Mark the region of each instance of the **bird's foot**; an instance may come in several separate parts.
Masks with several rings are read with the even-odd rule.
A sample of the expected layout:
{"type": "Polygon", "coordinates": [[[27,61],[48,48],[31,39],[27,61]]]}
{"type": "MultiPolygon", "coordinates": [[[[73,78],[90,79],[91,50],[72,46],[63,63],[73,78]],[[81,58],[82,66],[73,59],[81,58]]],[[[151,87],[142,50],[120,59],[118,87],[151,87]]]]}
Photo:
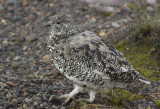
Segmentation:
{"type": "Polygon", "coordinates": [[[71,93],[62,95],[63,96],[56,97],[58,96],[52,95],[49,99],[49,101],[56,100],[58,100],[65,99],[65,100],[62,105],[64,105],[68,103],[72,98],[75,98],[73,97],[79,93],[79,92],[83,91],[83,87],[79,86],[80,85],[75,85],[75,89],[74,90],[73,89],[71,93]]]}
{"type": "Polygon", "coordinates": [[[49,102],[51,102],[53,100],[60,100],[64,99],[68,97],[68,94],[66,94],[59,96],[53,95],[49,98],[49,102]]]}
{"type": "Polygon", "coordinates": [[[63,106],[67,104],[72,98],[68,96],[62,104],[63,106]]]}
{"type": "Polygon", "coordinates": [[[49,98],[49,102],[53,101],[54,100],[60,100],[58,96],[54,95],[53,95],[49,98]]]}
{"type": "Polygon", "coordinates": [[[65,105],[73,98],[67,95],[69,94],[65,94],[60,96],[59,97],[55,95],[53,95],[49,98],[49,102],[54,101],[52,100],[58,101],[59,99],[59,101],[63,99],[65,99],[65,101],[61,104],[64,105],[65,105]]]}

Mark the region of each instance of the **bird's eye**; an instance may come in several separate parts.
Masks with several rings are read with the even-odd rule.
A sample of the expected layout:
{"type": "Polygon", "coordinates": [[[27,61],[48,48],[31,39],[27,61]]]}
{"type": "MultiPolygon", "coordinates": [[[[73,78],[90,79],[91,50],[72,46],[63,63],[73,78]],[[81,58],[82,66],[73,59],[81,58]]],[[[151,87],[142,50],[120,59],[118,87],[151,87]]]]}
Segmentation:
{"type": "Polygon", "coordinates": [[[60,24],[60,22],[57,22],[57,24],[60,24]]]}

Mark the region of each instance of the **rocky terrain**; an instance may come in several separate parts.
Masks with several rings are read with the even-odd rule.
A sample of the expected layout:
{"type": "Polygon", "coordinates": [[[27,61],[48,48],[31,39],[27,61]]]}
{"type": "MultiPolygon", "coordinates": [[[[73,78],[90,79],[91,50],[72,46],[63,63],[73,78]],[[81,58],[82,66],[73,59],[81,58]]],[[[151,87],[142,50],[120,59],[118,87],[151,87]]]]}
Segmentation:
{"type": "MultiPolygon", "coordinates": [[[[80,109],[88,108],[93,109],[97,108],[100,109],[119,108],[119,104],[114,104],[107,96],[107,94],[97,94],[96,99],[93,104],[87,104],[79,102],[75,100],[71,101],[72,102],[65,106],[61,106],[61,101],[48,102],[49,97],[54,94],[59,95],[70,92],[73,88],[72,83],[64,78],[55,68],[51,62],[47,54],[46,47],[48,36],[48,29],[44,28],[44,26],[50,17],[56,14],[64,15],[71,20],[73,24],[83,29],[89,30],[94,32],[113,44],[119,41],[124,38],[126,33],[130,31],[130,24],[134,23],[132,19],[134,16],[129,8],[127,8],[122,5],[111,5],[104,8],[95,7],[94,5],[86,2],[78,0],[0,0],[0,109],[69,109],[67,108],[77,109],[82,108],[80,109]]],[[[135,100],[128,103],[121,103],[124,109],[142,109],[146,108],[151,109],[158,109],[157,100],[160,99],[160,80],[148,86],[142,86],[138,88],[133,90],[132,86],[127,89],[136,94],[140,94],[144,99],[135,100]]],[[[82,97],[87,97],[89,96],[85,93],[77,96],[77,98],[82,97]]]]}

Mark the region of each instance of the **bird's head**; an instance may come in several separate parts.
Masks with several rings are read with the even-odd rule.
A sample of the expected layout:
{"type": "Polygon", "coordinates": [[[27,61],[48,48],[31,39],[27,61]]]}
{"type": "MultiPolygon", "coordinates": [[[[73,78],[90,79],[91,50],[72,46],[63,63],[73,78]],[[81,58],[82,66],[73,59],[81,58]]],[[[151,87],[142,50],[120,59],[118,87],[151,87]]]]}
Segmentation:
{"type": "Polygon", "coordinates": [[[52,17],[46,25],[46,27],[50,27],[53,32],[56,33],[60,33],[62,31],[62,27],[66,24],[70,22],[63,17],[59,15],[56,15],[52,17]]]}

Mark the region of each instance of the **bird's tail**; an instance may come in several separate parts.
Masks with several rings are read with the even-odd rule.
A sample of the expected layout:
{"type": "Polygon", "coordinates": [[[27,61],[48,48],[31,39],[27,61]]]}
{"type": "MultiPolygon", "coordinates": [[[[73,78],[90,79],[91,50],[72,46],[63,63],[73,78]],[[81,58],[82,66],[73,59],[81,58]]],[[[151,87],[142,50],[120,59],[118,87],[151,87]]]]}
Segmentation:
{"type": "Polygon", "coordinates": [[[139,79],[139,81],[140,81],[147,84],[151,84],[151,82],[150,81],[145,79],[146,80],[142,79],[139,79]]]}
{"type": "Polygon", "coordinates": [[[147,80],[146,78],[141,75],[140,75],[138,71],[134,70],[134,73],[136,73],[139,81],[146,84],[151,84],[151,81],[147,80]]]}

